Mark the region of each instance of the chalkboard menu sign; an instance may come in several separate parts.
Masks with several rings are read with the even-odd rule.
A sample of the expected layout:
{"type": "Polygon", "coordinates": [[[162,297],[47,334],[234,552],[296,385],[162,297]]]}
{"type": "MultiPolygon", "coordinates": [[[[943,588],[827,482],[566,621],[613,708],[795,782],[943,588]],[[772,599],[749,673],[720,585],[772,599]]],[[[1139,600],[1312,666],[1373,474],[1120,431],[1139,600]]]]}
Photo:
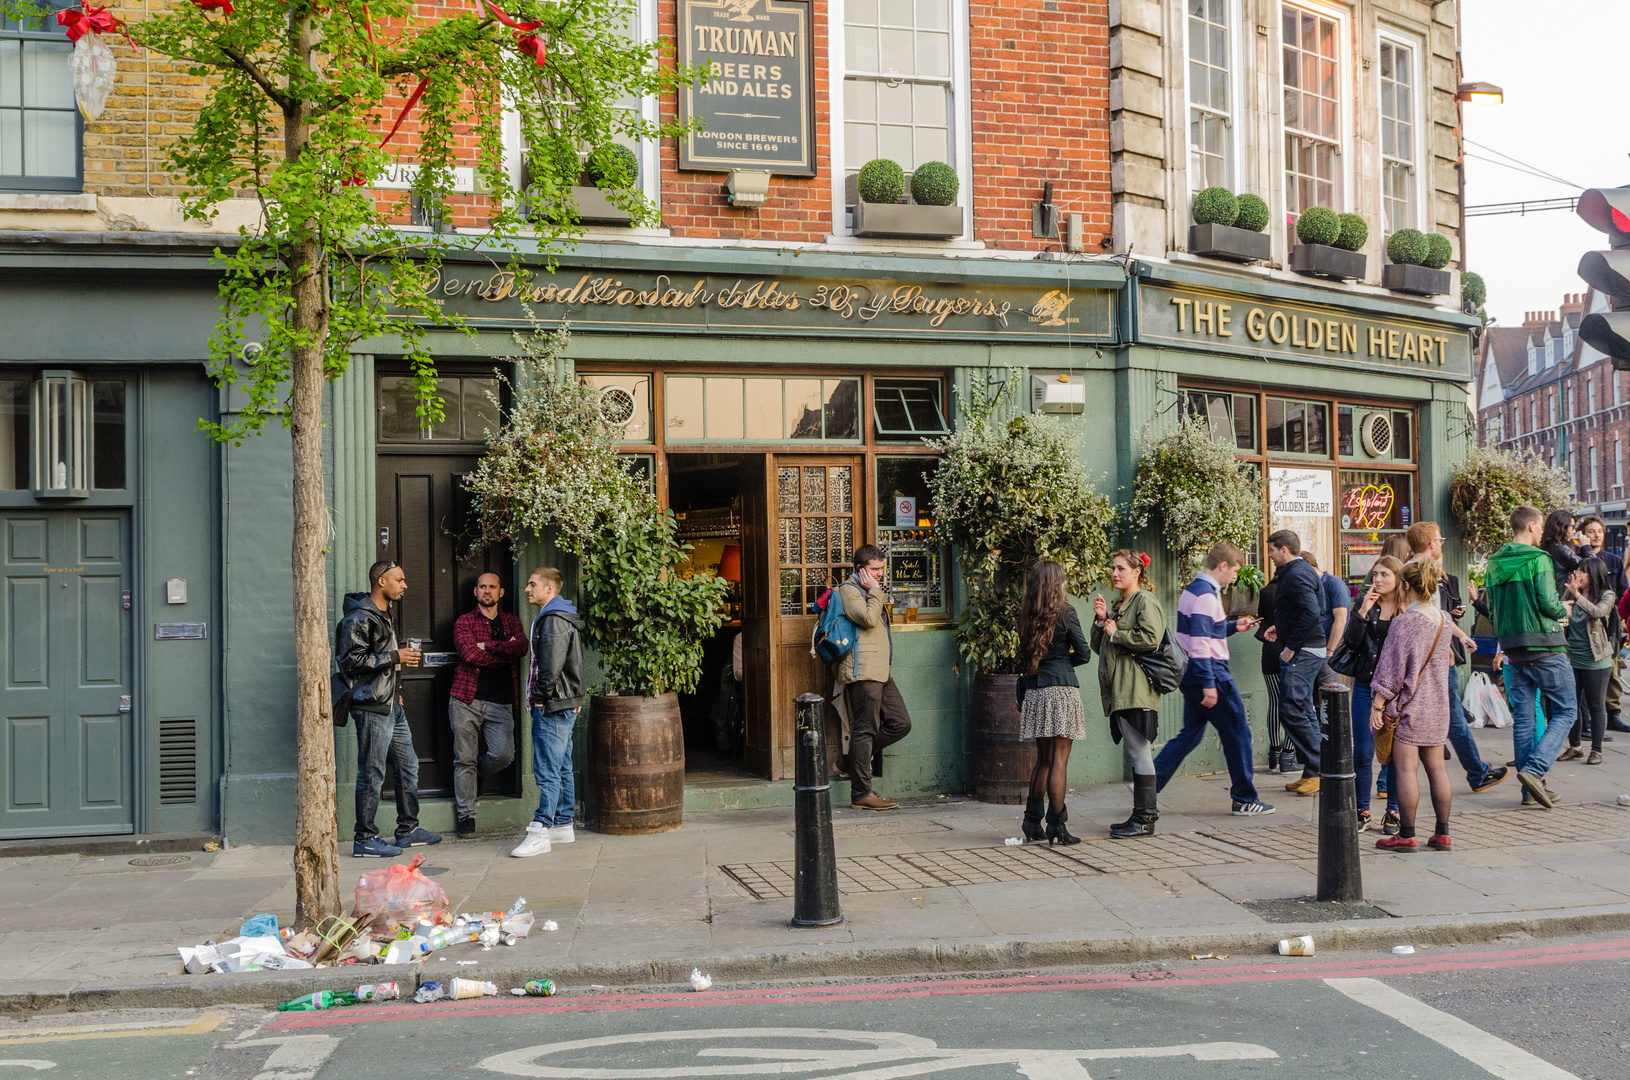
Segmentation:
{"type": "Polygon", "coordinates": [[[701,117],[705,128],[681,136],[679,168],[706,171],[747,169],[806,176],[815,175],[812,109],[813,72],[810,27],[811,4],[805,0],[679,0],[678,61],[707,68],[707,78],[679,90],[680,118],[701,117]]]}

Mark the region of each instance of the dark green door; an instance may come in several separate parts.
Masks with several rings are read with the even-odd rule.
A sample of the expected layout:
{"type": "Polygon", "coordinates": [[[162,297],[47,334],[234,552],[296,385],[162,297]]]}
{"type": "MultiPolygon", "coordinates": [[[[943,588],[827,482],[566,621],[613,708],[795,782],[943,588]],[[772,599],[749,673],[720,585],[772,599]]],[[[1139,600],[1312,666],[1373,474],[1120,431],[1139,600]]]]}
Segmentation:
{"type": "Polygon", "coordinates": [[[0,812],[0,838],[134,832],[133,723],[130,708],[129,616],[123,608],[128,579],[129,522],[125,511],[26,511],[0,514],[5,576],[4,619],[0,628],[5,666],[4,735],[0,755],[6,789],[0,812]]]}

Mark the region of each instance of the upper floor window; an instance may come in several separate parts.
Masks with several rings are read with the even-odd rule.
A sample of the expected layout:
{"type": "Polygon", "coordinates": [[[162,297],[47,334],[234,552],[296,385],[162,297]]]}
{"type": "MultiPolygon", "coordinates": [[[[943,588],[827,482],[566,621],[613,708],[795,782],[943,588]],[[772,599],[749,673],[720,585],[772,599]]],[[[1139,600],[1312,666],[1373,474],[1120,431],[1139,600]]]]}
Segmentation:
{"type": "Polygon", "coordinates": [[[846,0],[843,6],[845,70],[843,96],[845,204],[856,203],[855,176],[865,163],[880,156],[895,161],[908,175],[925,162],[936,161],[954,165],[952,137],[954,75],[952,22],[955,0],[846,0]]]}
{"type": "Polygon", "coordinates": [[[1313,205],[1338,208],[1341,117],[1339,45],[1339,21],[1329,16],[1287,4],[1282,7],[1282,56],[1283,112],[1286,170],[1286,211],[1292,220],[1313,205]]]}
{"type": "Polygon", "coordinates": [[[1380,80],[1383,219],[1387,235],[1404,228],[1415,228],[1416,202],[1416,50],[1400,42],[1382,38],[1380,45],[1380,80]]]}
{"type": "Polygon", "coordinates": [[[0,190],[78,190],[82,187],[81,122],[75,102],[67,60],[73,50],[54,18],[42,23],[13,20],[0,13],[0,190]]]}
{"type": "Polygon", "coordinates": [[[1229,0],[1189,0],[1188,33],[1188,59],[1189,137],[1191,184],[1195,192],[1211,186],[1230,186],[1230,174],[1232,111],[1232,56],[1230,36],[1229,0]]]}
{"type": "Polygon", "coordinates": [[[1593,414],[1596,410],[1596,393],[1594,376],[1587,381],[1587,414],[1593,414]]]}

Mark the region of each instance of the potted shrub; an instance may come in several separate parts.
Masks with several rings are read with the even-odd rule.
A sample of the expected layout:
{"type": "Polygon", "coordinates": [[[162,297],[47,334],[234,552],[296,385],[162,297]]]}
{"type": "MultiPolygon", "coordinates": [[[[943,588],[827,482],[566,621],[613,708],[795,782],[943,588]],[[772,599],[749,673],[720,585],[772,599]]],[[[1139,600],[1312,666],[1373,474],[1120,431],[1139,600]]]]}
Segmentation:
{"type": "Polygon", "coordinates": [[[1031,413],[1001,424],[997,412],[1000,401],[1018,392],[1019,373],[991,397],[979,385],[960,403],[963,422],[956,433],[934,444],[943,455],[930,483],[941,534],[956,548],[967,600],[956,630],[959,652],[976,673],[969,725],[974,733],[975,792],[983,801],[1023,803],[1034,756],[1033,747],[1019,742],[1016,685],[1019,675],[1017,620],[1027,574],[1036,561],[1049,558],[1065,566],[1070,594],[1082,597],[1104,579],[1108,550],[1107,527],[1114,516],[1110,501],[1095,491],[1069,430],[1053,418],[1031,413]]]}
{"type": "Polygon", "coordinates": [[[1237,262],[1267,261],[1271,256],[1271,240],[1264,230],[1270,217],[1266,203],[1255,195],[1235,196],[1225,187],[1215,186],[1203,190],[1195,197],[1192,213],[1194,224],[1189,231],[1189,252],[1194,254],[1237,262]]]}
{"type": "Polygon", "coordinates": [[[1520,505],[1532,505],[1546,514],[1571,505],[1571,482],[1566,470],[1550,466],[1534,451],[1508,451],[1474,447],[1465,459],[1451,470],[1449,489],[1452,511],[1461,534],[1459,539],[1468,557],[1489,555],[1510,539],[1510,512],[1520,505]]]}
{"type": "Polygon", "coordinates": [[[528,167],[527,197],[534,217],[556,220],[574,215],[580,222],[591,224],[629,225],[635,223],[636,213],[630,211],[644,202],[637,190],[639,171],[638,159],[632,150],[620,144],[609,144],[596,148],[586,159],[568,142],[562,140],[533,149],[532,156],[551,155],[561,164],[554,170],[528,167]],[[537,185],[531,178],[545,176],[571,176],[572,184],[553,189],[537,185]]]}
{"type": "Polygon", "coordinates": [[[1470,271],[1463,271],[1461,275],[1462,295],[1462,311],[1467,314],[1476,315],[1481,313],[1487,298],[1486,284],[1481,275],[1470,271]]]}
{"type": "Polygon", "coordinates": [[[955,205],[959,189],[959,180],[953,168],[943,162],[924,162],[911,177],[910,187],[913,203],[902,202],[907,190],[906,174],[897,163],[888,159],[875,159],[863,165],[856,177],[858,199],[853,208],[853,234],[862,237],[893,237],[927,239],[948,239],[962,235],[964,228],[963,209],[955,205]]]}
{"type": "Polygon", "coordinates": [[[1383,269],[1383,285],[1390,290],[1425,296],[1448,294],[1452,286],[1452,274],[1444,269],[1452,255],[1452,245],[1448,238],[1438,233],[1426,234],[1414,229],[1400,229],[1387,239],[1387,255],[1390,262],[1383,269]]]}
{"type": "Polygon", "coordinates": [[[616,448],[622,429],[605,417],[599,391],[560,372],[570,334],[563,328],[522,338],[510,413],[468,479],[476,546],[506,540],[517,546],[549,540],[581,564],[579,601],[586,623],[585,644],[596,651],[601,678],[589,707],[592,773],[599,830],[620,833],[657,832],[679,827],[682,819],[684,752],[677,693],[695,690],[705,642],[724,622],[729,582],[705,573],[682,578],[677,571],[689,549],[676,541],[673,514],[660,506],[648,482],[632,473],[616,448]]]}
{"type": "Polygon", "coordinates": [[[1290,250],[1289,269],[1301,274],[1342,280],[1363,279],[1367,264],[1366,257],[1358,250],[1367,238],[1367,225],[1356,215],[1339,215],[1329,208],[1320,206],[1306,209],[1296,221],[1296,233],[1299,243],[1290,250]],[[1349,248],[1342,245],[1344,239],[1355,246],[1349,248]]]}

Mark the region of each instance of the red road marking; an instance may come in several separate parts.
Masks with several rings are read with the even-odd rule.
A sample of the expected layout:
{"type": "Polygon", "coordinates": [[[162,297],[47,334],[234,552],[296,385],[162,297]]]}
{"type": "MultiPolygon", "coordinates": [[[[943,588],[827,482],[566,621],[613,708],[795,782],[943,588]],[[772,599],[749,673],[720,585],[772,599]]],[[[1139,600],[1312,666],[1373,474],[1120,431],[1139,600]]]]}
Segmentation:
{"type": "Polygon", "coordinates": [[[503,1001],[442,1002],[427,1010],[387,1005],[284,1014],[266,1026],[274,1030],[343,1025],[380,1020],[637,1010],[728,1005],[778,1005],[857,1002],[904,998],[1068,991],[1161,989],[1229,983],[1304,980],[1357,975],[1372,977],[1630,958],[1630,937],[1595,943],[1529,947],[1487,952],[1454,952],[1433,956],[1326,961],[1286,958],[1276,963],[1172,969],[1172,977],[1153,981],[1136,981],[1127,973],[1080,975],[1037,975],[949,981],[880,983],[709,991],[705,994],[668,992],[588,995],[549,999],[513,998],[503,1001]]]}

